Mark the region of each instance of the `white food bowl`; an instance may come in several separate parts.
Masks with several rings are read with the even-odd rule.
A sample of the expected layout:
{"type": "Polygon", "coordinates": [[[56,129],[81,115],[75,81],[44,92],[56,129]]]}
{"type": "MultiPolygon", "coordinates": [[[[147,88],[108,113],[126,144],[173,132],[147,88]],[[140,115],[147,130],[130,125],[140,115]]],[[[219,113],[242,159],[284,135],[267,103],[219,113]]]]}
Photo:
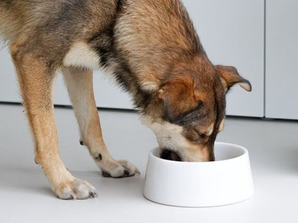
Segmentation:
{"type": "Polygon", "coordinates": [[[152,201],[163,204],[168,205],[186,207],[205,207],[225,205],[231,204],[246,200],[252,196],[254,191],[248,151],[243,147],[234,144],[224,143],[215,143],[215,150],[216,162],[179,162],[166,160],[159,158],[159,150],[155,149],[150,152],[148,162],[143,193],[146,198],[152,201]]]}

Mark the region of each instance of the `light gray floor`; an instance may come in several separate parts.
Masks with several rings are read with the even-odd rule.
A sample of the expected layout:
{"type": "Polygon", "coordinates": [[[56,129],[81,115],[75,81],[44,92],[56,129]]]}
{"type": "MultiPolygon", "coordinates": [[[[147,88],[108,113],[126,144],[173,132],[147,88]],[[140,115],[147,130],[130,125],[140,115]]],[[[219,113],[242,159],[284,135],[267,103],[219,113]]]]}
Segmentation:
{"type": "Polygon", "coordinates": [[[253,176],[255,184],[255,194],[253,198],[244,202],[233,205],[213,208],[180,208],[164,206],[150,202],[142,196],[142,191],[148,151],[157,145],[153,134],[139,123],[137,114],[130,112],[108,111],[100,111],[105,140],[111,152],[115,158],[127,159],[137,166],[142,171],[142,176],[125,179],[111,179],[103,178],[84,147],[80,146],[76,122],[71,109],[56,109],[57,122],[60,139],[61,154],[66,165],[75,176],[88,181],[97,188],[99,195],[98,199],[79,201],[65,201],[57,199],[52,192],[42,172],[34,162],[32,140],[29,133],[26,120],[21,106],[0,105],[0,222],[131,222],[200,222],[204,223],[213,222],[245,222],[249,223],[264,222],[297,222],[298,204],[298,122],[266,121],[250,119],[240,119],[230,118],[226,121],[225,130],[218,136],[218,141],[232,142],[247,147],[250,153],[253,176]]]}

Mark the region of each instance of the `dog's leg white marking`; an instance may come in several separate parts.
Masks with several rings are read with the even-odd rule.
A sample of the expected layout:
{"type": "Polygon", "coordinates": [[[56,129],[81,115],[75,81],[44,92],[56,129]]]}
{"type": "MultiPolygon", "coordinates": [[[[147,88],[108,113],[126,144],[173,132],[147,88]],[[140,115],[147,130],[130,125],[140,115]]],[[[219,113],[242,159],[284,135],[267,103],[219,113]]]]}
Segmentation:
{"type": "Polygon", "coordinates": [[[70,68],[66,68],[62,70],[64,75],[64,79],[69,93],[70,98],[72,102],[76,117],[79,125],[82,143],[87,146],[89,150],[91,155],[97,164],[106,176],[117,177],[125,177],[134,175],[140,171],[127,161],[117,161],[112,158],[103,140],[99,117],[94,97],[93,88],[93,75],[92,71],[88,70],[70,68]]]}
{"type": "Polygon", "coordinates": [[[94,50],[92,50],[88,44],[84,42],[80,41],[73,44],[68,52],[65,56],[63,61],[63,65],[66,67],[76,67],[87,68],[93,70],[99,69],[100,65],[100,58],[94,50]]]}

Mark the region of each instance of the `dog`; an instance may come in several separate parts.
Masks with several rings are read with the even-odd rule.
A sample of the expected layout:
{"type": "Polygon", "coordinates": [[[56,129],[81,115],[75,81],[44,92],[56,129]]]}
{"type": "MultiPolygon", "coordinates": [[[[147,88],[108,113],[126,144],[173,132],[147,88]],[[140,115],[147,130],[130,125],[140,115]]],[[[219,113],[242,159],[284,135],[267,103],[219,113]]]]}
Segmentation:
{"type": "Polygon", "coordinates": [[[25,0],[0,0],[0,33],[9,48],[19,81],[23,102],[29,121],[35,144],[35,160],[42,168],[55,194],[62,199],[84,199],[97,197],[96,189],[87,182],[76,178],[71,174],[60,159],[57,132],[55,124],[52,94],[54,82],[57,71],[62,71],[80,130],[80,143],[87,147],[92,157],[101,170],[104,177],[129,177],[139,174],[139,170],[127,161],[119,161],[112,158],[103,140],[99,118],[93,94],[92,71],[101,68],[112,73],[121,87],[132,95],[135,105],[140,110],[141,122],[153,130],[156,135],[162,158],[177,161],[211,161],[215,160],[213,148],[216,136],[223,129],[226,103],[225,98],[227,92],[233,85],[238,84],[247,91],[251,91],[251,83],[239,75],[236,68],[229,66],[213,65],[208,58],[185,8],[179,0],[41,0],[37,1],[25,0]]]}

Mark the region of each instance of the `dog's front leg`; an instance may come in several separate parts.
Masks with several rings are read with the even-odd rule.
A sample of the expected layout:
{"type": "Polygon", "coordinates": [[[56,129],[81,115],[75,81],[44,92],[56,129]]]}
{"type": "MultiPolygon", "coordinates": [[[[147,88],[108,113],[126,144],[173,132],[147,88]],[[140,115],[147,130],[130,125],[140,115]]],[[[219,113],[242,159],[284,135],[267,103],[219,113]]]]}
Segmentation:
{"type": "Polygon", "coordinates": [[[91,155],[102,171],[103,176],[119,178],[132,176],[139,172],[138,169],[127,161],[117,161],[112,158],[103,140],[99,117],[94,97],[93,88],[93,71],[76,68],[64,68],[63,70],[64,78],[75,113],[79,125],[81,138],[81,144],[85,145],[88,148],[91,155]]]}
{"type": "Polygon", "coordinates": [[[53,190],[59,198],[66,199],[84,199],[97,196],[96,189],[87,182],[77,179],[70,174],[60,158],[57,133],[54,116],[54,108],[52,102],[52,91],[55,74],[55,70],[49,66],[45,58],[26,52],[26,42],[22,45],[15,43],[10,46],[12,56],[18,76],[23,98],[23,101],[35,141],[35,159],[37,163],[41,165],[46,176],[53,190]]]}

